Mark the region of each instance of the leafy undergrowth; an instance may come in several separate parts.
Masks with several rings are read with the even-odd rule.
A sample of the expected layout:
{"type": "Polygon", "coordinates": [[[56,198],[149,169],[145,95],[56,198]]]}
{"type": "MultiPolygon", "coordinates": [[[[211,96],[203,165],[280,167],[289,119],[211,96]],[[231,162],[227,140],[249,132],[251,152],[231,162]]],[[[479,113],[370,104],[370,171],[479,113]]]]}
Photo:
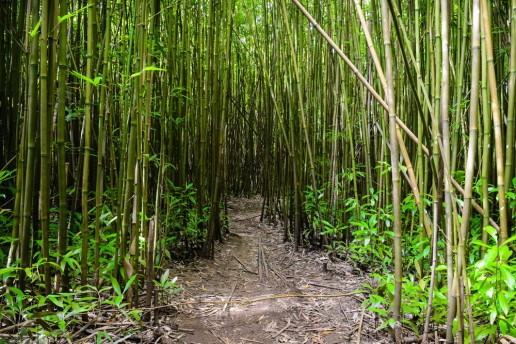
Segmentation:
{"type": "MultiPolygon", "coordinates": [[[[309,219],[315,229],[323,223],[326,229],[325,233],[333,238],[332,243],[326,247],[330,253],[350,259],[359,268],[370,273],[374,283],[363,286],[372,290],[369,298],[365,300],[363,306],[370,311],[378,314],[383,320],[378,329],[394,328],[395,322],[391,313],[395,290],[392,250],[392,209],[390,205],[384,208],[377,206],[381,194],[372,189],[359,201],[350,198],[344,202],[346,206],[340,214],[332,213],[323,200],[325,189],[319,190],[322,219],[316,209],[316,201],[309,187],[306,194],[309,219]]],[[[475,215],[471,220],[470,247],[467,248],[467,280],[461,280],[461,288],[466,291],[460,296],[464,301],[461,317],[456,317],[453,324],[453,332],[455,336],[459,328],[459,318],[464,324],[464,340],[471,343],[471,334],[477,341],[494,342],[502,335],[516,336],[516,259],[510,246],[516,239],[515,235],[503,243],[498,243],[498,232],[491,226],[481,227],[481,216],[475,215]],[[482,230],[488,233],[487,245],[481,240],[482,230]]],[[[422,335],[429,302],[431,272],[431,243],[422,228],[420,234],[414,234],[414,230],[404,230],[402,239],[403,245],[403,274],[401,311],[403,328],[417,336],[422,335]]],[[[448,305],[448,289],[446,281],[445,242],[440,237],[437,249],[436,281],[433,293],[430,331],[445,336],[448,305]]],[[[402,203],[402,223],[407,229],[418,225],[418,208],[411,194],[402,203]]]]}
{"type": "MultiPolygon", "coordinates": [[[[119,219],[109,207],[109,202],[103,205],[100,219],[102,228],[99,245],[91,238],[88,247],[88,276],[96,276],[94,269],[95,247],[100,246],[98,254],[98,281],[91,277],[86,285],[81,284],[81,235],[70,235],[66,254],[62,256],[57,253],[55,238],[52,242],[51,258],[48,264],[58,287],[52,286],[53,293],[45,296],[44,274],[45,260],[41,258],[26,268],[20,268],[20,261],[10,262],[9,267],[0,269],[0,277],[3,287],[0,291],[0,341],[5,337],[10,342],[15,339],[31,342],[54,340],[73,342],[82,335],[85,329],[92,324],[123,323],[132,329],[142,324],[147,312],[140,307],[145,303],[145,297],[135,297],[143,294],[147,287],[145,278],[147,271],[135,272],[134,266],[147,267],[147,263],[143,254],[135,264],[135,256],[128,253],[117,267],[117,230],[120,226],[119,219]],[[19,283],[21,278],[25,279],[23,290],[19,283]]],[[[195,255],[205,239],[208,209],[203,209],[200,217],[196,205],[197,190],[190,184],[183,188],[176,187],[169,181],[170,191],[164,195],[169,205],[162,214],[162,231],[158,233],[158,239],[154,269],[155,277],[152,281],[155,295],[154,303],[169,299],[179,291],[174,276],[170,276],[170,261],[195,255]]],[[[11,210],[1,209],[0,214],[0,228],[13,228],[13,218],[11,210]]],[[[57,216],[52,216],[51,222],[52,237],[57,237],[57,216]]],[[[97,331],[97,343],[109,338],[109,331],[97,331]]],[[[72,226],[80,227],[81,213],[72,215],[72,226]]],[[[7,266],[7,255],[0,249],[0,266],[7,266]]],[[[138,251],[145,252],[147,242],[140,236],[138,251]]],[[[4,249],[13,239],[8,235],[1,237],[4,249]]],[[[41,252],[41,241],[37,239],[35,251],[41,252]]],[[[108,190],[104,196],[108,199],[114,191],[108,190]]],[[[89,228],[94,231],[94,221],[89,228]]],[[[53,209],[53,214],[57,213],[57,209],[53,209]]]]}
{"type": "MultiPolygon", "coordinates": [[[[62,292],[45,296],[35,290],[39,285],[32,285],[33,289],[25,292],[13,286],[7,286],[2,297],[3,301],[0,312],[0,320],[2,324],[0,343],[16,340],[26,343],[35,343],[62,342],[75,343],[78,339],[85,340],[89,339],[93,342],[100,343],[105,341],[112,342],[114,333],[127,339],[140,331],[149,310],[138,306],[144,304],[144,297],[133,297],[137,274],[122,285],[113,277],[103,282],[104,286],[97,288],[91,285],[82,286],[76,285],[73,292],[62,292]],[[94,326],[93,334],[86,335],[84,331],[94,326]],[[127,301],[131,299],[135,302],[131,307],[127,301]],[[112,331],[115,326],[117,331],[112,331]]],[[[166,302],[175,296],[180,290],[176,284],[176,278],[171,278],[169,269],[163,272],[160,278],[153,281],[157,298],[162,302],[166,302]]],[[[37,274],[38,264],[31,269],[27,269],[28,275],[33,276],[37,274]]],[[[16,268],[0,269],[0,274],[4,276],[16,268]]]]}

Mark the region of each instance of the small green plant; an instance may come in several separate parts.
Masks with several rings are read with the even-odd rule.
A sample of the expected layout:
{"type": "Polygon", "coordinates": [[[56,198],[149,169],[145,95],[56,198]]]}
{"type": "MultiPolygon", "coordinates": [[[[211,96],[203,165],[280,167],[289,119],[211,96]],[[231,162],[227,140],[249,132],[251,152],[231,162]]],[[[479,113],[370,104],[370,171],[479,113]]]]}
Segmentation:
{"type": "Polygon", "coordinates": [[[355,210],[357,209],[356,200],[351,198],[346,203],[346,210],[350,215],[350,222],[353,240],[349,245],[350,258],[362,266],[372,267],[373,270],[384,271],[392,264],[392,252],[390,244],[392,240],[393,234],[391,228],[393,220],[390,212],[390,208],[383,209],[376,206],[379,199],[379,193],[371,188],[368,195],[363,197],[358,212],[355,210]]]}
{"type": "Polygon", "coordinates": [[[209,221],[209,205],[202,208],[201,214],[197,205],[197,190],[191,183],[184,187],[175,186],[171,180],[167,180],[169,191],[164,195],[167,199],[168,205],[164,218],[164,222],[167,232],[164,238],[162,245],[165,249],[165,254],[170,260],[172,256],[170,248],[176,248],[176,253],[191,253],[189,249],[196,249],[201,247],[206,238],[206,228],[209,221]]]}
{"type": "Polygon", "coordinates": [[[516,305],[515,301],[516,291],[516,259],[508,244],[516,240],[516,236],[512,237],[505,242],[499,245],[497,231],[493,228],[488,226],[483,229],[488,232],[493,244],[487,245],[478,240],[473,241],[474,245],[486,247],[486,252],[483,258],[476,262],[469,270],[469,278],[471,282],[471,302],[474,307],[473,309],[474,315],[480,319],[489,319],[479,323],[475,329],[475,335],[478,340],[494,341],[497,334],[497,328],[502,335],[508,334],[512,336],[516,336],[516,305]]]}
{"type": "Polygon", "coordinates": [[[176,285],[177,277],[170,279],[170,269],[166,269],[159,279],[160,280],[153,280],[156,290],[161,296],[165,303],[169,304],[169,298],[179,293],[182,290],[176,285]]]}

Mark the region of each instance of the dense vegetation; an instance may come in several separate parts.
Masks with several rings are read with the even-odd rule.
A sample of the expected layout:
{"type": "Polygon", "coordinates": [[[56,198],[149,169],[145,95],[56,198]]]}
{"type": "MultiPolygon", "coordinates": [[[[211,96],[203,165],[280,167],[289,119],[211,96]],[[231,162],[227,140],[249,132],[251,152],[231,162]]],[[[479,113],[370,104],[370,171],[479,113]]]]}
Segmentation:
{"type": "Polygon", "coordinates": [[[38,318],[27,331],[44,336],[67,335],[85,312],[100,305],[131,306],[126,316],[140,320],[138,290],[146,289],[145,307],[155,304],[154,289],[175,288],[169,272],[173,259],[196,255],[212,258],[214,242],[223,240],[228,219],[225,207],[227,197],[262,195],[264,219],[279,224],[296,247],[311,245],[352,260],[360,267],[375,274],[378,284],[364,306],[383,317],[383,327],[393,327],[395,341],[401,341],[401,326],[409,327],[425,340],[437,327],[446,333],[447,342],[494,341],[499,335],[516,335],[516,270],[513,249],[516,197],[515,185],[516,0],[351,1],[165,0],[0,1],[0,226],[1,326],[38,318]]]}

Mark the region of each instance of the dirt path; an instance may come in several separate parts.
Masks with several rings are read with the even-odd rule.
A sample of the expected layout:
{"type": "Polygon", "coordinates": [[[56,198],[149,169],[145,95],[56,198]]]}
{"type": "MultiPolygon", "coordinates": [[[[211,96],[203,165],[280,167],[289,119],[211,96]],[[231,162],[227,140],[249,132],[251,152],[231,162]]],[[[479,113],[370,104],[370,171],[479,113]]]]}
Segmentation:
{"type": "Polygon", "coordinates": [[[358,275],[348,263],[340,261],[328,262],[328,272],[323,272],[323,263],[326,259],[323,253],[303,250],[294,254],[291,243],[283,243],[281,230],[259,222],[260,199],[236,199],[229,204],[231,220],[231,234],[224,245],[217,245],[214,261],[201,260],[186,266],[180,266],[176,272],[179,284],[184,290],[180,297],[183,302],[205,300],[218,302],[214,304],[200,303],[180,306],[177,314],[167,316],[161,319],[163,326],[177,329],[173,338],[169,335],[165,343],[229,343],[328,343],[356,343],[360,332],[362,343],[385,343],[390,342],[382,335],[374,334],[373,329],[378,325],[371,314],[363,313],[361,305],[363,295],[335,297],[306,297],[272,298],[278,295],[296,294],[311,295],[330,295],[349,293],[362,288],[360,284],[367,281],[358,275]],[[269,269],[263,269],[262,281],[258,273],[258,254],[260,246],[269,269]],[[270,297],[271,299],[250,303],[244,301],[270,297]],[[224,304],[229,300],[236,303],[224,304]]]}

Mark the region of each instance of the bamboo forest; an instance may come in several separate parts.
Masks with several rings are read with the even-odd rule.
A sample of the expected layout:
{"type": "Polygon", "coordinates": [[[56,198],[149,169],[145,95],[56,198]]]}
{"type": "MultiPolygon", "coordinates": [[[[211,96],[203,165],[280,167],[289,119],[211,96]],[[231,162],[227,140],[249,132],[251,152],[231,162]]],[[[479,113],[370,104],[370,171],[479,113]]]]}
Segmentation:
{"type": "Polygon", "coordinates": [[[516,343],[516,0],[0,0],[0,343],[457,343],[516,343]]]}

